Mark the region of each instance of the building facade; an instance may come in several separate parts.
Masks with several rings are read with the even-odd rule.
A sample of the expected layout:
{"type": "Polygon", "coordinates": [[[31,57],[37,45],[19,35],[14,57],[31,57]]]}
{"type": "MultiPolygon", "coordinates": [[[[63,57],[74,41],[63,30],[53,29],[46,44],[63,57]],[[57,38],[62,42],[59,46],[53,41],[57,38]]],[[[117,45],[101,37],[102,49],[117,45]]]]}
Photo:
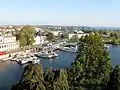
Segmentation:
{"type": "Polygon", "coordinates": [[[37,45],[42,44],[40,45],[44,44],[45,40],[46,40],[46,36],[37,36],[35,37],[34,38],[35,42],[34,45],[37,45]]]}
{"type": "Polygon", "coordinates": [[[79,36],[77,37],[80,38],[83,36],[90,35],[88,33],[84,33],[84,32],[80,30],[78,32],[76,29],[75,33],[70,33],[69,35],[69,39],[70,39],[75,35],[79,36]]]}
{"type": "Polygon", "coordinates": [[[58,37],[61,32],[62,31],[51,31],[49,32],[53,33],[54,36],[58,37]]]}
{"type": "Polygon", "coordinates": [[[16,37],[11,35],[6,35],[2,36],[1,34],[0,39],[0,51],[8,51],[17,50],[19,47],[19,42],[16,41],[16,37]]]}

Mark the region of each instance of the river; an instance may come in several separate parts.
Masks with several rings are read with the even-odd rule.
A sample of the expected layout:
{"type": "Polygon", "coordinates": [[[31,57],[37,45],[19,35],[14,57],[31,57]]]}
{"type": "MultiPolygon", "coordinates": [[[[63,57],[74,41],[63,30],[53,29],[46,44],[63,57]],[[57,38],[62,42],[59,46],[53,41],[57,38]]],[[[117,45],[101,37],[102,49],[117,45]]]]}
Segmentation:
{"type": "MultiPolygon", "coordinates": [[[[20,78],[25,65],[22,66],[16,63],[17,62],[6,61],[6,62],[1,64],[0,67],[0,90],[10,90],[10,89],[12,85],[13,84],[18,81],[19,81],[20,78]]],[[[60,51],[56,51],[57,54],[58,52],[58,57],[53,59],[48,59],[50,60],[46,59],[40,58],[40,62],[43,66],[44,69],[48,67],[59,68],[57,69],[61,68],[65,68],[69,67],[74,60],[75,60],[76,56],[76,54],[74,53],[64,52],[60,51]]],[[[113,67],[118,64],[120,64],[120,46],[111,46],[109,52],[110,50],[110,54],[112,61],[112,63],[113,67]]]]}

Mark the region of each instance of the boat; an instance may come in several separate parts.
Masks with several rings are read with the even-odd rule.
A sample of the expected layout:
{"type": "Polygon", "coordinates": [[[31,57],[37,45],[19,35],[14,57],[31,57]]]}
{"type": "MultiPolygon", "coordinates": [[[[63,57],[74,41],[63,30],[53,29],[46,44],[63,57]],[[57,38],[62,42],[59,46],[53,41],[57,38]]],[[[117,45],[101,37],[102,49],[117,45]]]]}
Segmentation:
{"type": "Polygon", "coordinates": [[[18,63],[20,64],[24,64],[28,63],[28,59],[22,59],[24,60],[19,60],[18,63]]]}
{"type": "Polygon", "coordinates": [[[40,63],[40,59],[38,57],[34,56],[31,58],[33,58],[32,62],[33,64],[40,63]]]}
{"type": "Polygon", "coordinates": [[[104,49],[108,51],[110,47],[110,45],[108,44],[104,44],[104,49]]]}
{"type": "Polygon", "coordinates": [[[17,61],[17,58],[13,58],[13,59],[10,60],[12,61],[17,61]]]}
{"type": "Polygon", "coordinates": [[[40,63],[40,59],[34,59],[32,62],[33,64],[40,63]]]}
{"type": "Polygon", "coordinates": [[[59,49],[63,51],[76,53],[77,51],[77,46],[69,45],[65,45],[67,46],[63,46],[59,49]]]}
{"type": "Polygon", "coordinates": [[[41,52],[40,51],[37,55],[36,53],[36,56],[44,58],[53,58],[58,56],[58,54],[54,52],[48,51],[45,52],[45,51],[41,52]]]}

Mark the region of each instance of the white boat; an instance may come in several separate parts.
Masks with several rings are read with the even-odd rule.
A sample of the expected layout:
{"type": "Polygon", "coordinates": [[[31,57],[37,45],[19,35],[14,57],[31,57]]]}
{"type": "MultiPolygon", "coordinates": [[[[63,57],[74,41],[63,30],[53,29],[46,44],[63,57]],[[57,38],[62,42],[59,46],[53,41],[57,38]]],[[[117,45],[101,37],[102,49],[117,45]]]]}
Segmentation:
{"type": "Polygon", "coordinates": [[[10,60],[12,61],[17,61],[17,58],[13,58],[13,59],[10,60]]]}
{"type": "Polygon", "coordinates": [[[58,56],[58,54],[54,52],[48,51],[44,52],[39,52],[36,56],[44,58],[53,58],[58,56]]]}
{"type": "Polygon", "coordinates": [[[109,50],[110,46],[111,45],[105,44],[104,43],[104,48],[107,52],[109,50]]]}
{"type": "Polygon", "coordinates": [[[22,59],[24,60],[19,60],[18,63],[20,64],[24,64],[28,63],[28,59],[22,59]]]}
{"type": "Polygon", "coordinates": [[[32,62],[33,64],[38,63],[40,63],[40,59],[34,59],[32,62]]]}
{"type": "Polygon", "coordinates": [[[60,50],[68,52],[75,52],[76,54],[77,50],[77,46],[73,47],[74,46],[63,46],[65,47],[61,47],[60,50]]]}

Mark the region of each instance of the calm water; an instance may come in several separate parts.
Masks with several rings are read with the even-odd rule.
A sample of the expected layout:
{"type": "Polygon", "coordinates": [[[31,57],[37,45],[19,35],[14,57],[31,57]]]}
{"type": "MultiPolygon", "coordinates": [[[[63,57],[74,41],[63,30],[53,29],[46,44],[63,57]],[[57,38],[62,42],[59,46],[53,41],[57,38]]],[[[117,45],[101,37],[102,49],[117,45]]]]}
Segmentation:
{"type": "MultiPolygon", "coordinates": [[[[0,70],[0,90],[10,90],[10,89],[12,85],[13,84],[18,81],[19,81],[20,78],[23,70],[24,68],[24,66],[21,66],[14,62],[11,62],[9,61],[4,63],[8,63],[4,65],[6,65],[6,67],[0,70]]],[[[74,60],[76,56],[76,54],[75,53],[71,53],[58,51],[56,53],[60,54],[59,55],[58,57],[53,59],[54,60],[51,60],[40,58],[41,59],[40,62],[43,66],[43,68],[51,67],[56,68],[64,68],[69,67],[74,60]]],[[[112,61],[112,65],[114,66],[118,64],[120,64],[120,46],[111,46],[110,49],[110,53],[112,61]]]]}
{"type": "Polygon", "coordinates": [[[120,45],[118,46],[111,46],[110,49],[110,54],[112,62],[113,67],[114,67],[119,64],[120,64],[120,45]]]}

